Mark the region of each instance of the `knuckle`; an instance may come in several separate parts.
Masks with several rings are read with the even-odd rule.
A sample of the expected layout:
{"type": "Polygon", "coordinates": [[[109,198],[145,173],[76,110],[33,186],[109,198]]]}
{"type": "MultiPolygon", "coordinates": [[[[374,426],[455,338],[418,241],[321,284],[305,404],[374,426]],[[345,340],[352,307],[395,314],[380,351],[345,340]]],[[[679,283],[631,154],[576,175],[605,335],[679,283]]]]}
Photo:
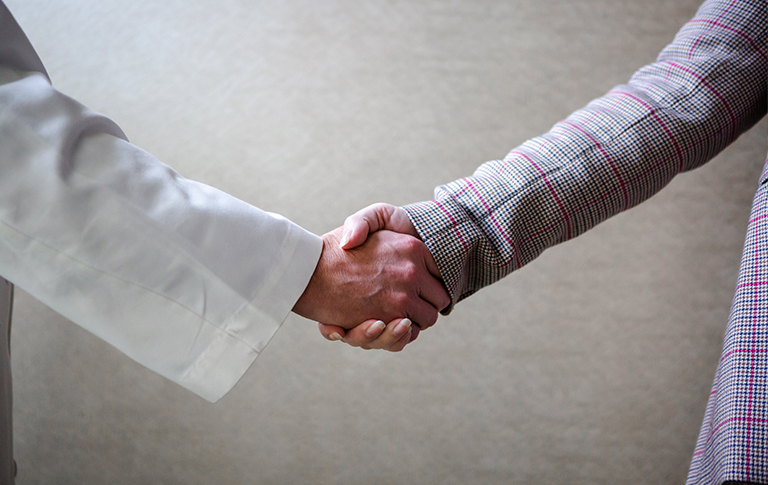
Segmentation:
{"type": "Polygon", "coordinates": [[[403,267],[402,271],[403,277],[406,281],[411,282],[417,280],[419,275],[419,270],[414,263],[409,261],[403,267]]]}
{"type": "Polygon", "coordinates": [[[396,313],[403,313],[410,305],[410,300],[409,296],[405,293],[401,292],[396,292],[392,297],[393,305],[396,310],[396,313]]]}
{"type": "Polygon", "coordinates": [[[434,325],[437,321],[438,317],[438,314],[435,310],[435,312],[430,312],[421,328],[428,328],[434,325]]]}
{"type": "Polygon", "coordinates": [[[416,252],[421,250],[422,242],[411,236],[409,236],[404,238],[403,244],[405,249],[409,252],[416,252]]]}

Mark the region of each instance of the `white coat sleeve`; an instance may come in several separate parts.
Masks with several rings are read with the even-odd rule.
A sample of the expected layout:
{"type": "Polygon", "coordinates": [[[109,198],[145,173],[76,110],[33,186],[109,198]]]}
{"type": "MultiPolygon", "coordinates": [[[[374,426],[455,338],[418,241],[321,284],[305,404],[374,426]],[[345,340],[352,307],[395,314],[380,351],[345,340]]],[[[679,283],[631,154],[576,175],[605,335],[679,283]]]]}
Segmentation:
{"type": "Polygon", "coordinates": [[[148,153],[129,143],[117,125],[54,89],[35,51],[4,5],[0,2],[0,274],[64,316],[118,348],[133,359],[211,401],[219,399],[236,384],[285,319],[311,277],[323,248],[320,238],[277,215],[267,213],[211,187],[185,179],[148,153]]]}

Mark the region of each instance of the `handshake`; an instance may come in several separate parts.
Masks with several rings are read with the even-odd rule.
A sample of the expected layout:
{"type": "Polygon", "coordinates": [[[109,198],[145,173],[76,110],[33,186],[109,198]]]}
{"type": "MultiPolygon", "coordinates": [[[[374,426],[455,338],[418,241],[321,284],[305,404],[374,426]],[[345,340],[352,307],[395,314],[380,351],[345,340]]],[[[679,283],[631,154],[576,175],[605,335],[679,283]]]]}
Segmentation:
{"type": "Polygon", "coordinates": [[[418,337],[419,332],[435,324],[440,310],[449,306],[451,300],[442,282],[437,264],[415,229],[404,209],[387,204],[374,204],[347,218],[343,226],[322,236],[323,250],[315,270],[305,290],[293,308],[294,313],[318,322],[320,333],[331,341],[342,340],[350,345],[367,349],[382,349],[398,352],[418,337]]]}

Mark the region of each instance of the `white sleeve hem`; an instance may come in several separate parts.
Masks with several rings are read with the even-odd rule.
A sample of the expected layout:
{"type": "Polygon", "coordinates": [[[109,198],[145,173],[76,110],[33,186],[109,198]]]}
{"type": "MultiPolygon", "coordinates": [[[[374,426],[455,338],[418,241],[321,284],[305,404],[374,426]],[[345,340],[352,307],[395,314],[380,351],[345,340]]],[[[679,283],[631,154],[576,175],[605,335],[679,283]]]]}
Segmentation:
{"type": "Polygon", "coordinates": [[[236,385],[277,331],[303,292],[313,273],[322,250],[322,238],[286,220],[290,227],[289,242],[282,253],[282,261],[276,265],[277,278],[271,288],[258,293],[254,299],[234,314],[225,326],[226,330],[209,326],[216,334],[211,336],[208,346],[188,372],[179,380],[180,384],[211,402],[215,402],[225,395],[236,385]],[[261,309],[260,301],[270,301],[271,315],[266,315],[261,309]]]}

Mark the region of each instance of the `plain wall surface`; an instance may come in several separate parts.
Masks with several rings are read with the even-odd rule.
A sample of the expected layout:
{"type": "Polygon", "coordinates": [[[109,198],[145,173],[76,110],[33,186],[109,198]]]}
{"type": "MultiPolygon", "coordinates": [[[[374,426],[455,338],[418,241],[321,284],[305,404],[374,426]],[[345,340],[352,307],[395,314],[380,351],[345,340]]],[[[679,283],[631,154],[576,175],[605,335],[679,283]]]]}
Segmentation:
{"type": "MultiPolygon", "coordinates": [[[[678,177],[661,194],[568,243],[546,251],[537,261],[461,303],[401,354],[363,351],[323,340],[312,323],[293,314],[234,390],[214,406],[151,372],[18,290],[12,339],[16,454],[19,484],[596,484],[683,484],[719,358],[752,198],[768,147],[765,120],[705,167],[678,177]]],[[[131,140],[189,178],[205,182],[321,234],[332,229],[358,208],[380,201],[402,204],[431,198],[433,186],[470,174],[482,162],[503,157],[508,151],[629,78],[637,68],[652,61],[699,5],[698,0],[538,0],[478,1],[288,0],[284,1],[8,0],[7,4],[36,47],[57,89],[116,120],[131,140]]]]}

